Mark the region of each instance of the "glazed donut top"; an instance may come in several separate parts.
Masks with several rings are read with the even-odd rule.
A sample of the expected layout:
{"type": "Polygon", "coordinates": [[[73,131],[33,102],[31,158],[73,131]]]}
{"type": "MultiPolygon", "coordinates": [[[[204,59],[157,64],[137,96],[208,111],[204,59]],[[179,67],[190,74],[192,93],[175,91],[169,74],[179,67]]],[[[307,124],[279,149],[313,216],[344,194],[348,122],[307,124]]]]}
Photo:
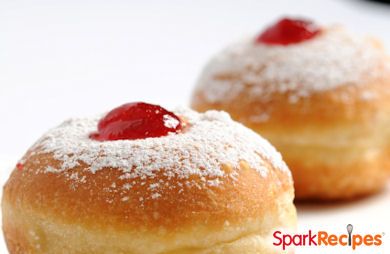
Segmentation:
{"type": "MultiPolygon", "coordinates": [[[[205,68],[198,81],[196,89],[202,92],[205,99],[211,103],[217,103],[234,98],[247,88],[247,93],[259,99],[268,99],[271,94],[289,92],[291,102],[314,93],[332,89],[344,85],[359,85],[384,76],[390,74],[390,65],[383,49],[378,42],[371,38],[365,38],[350,34],[340,26],[323,28],[319,34],[305,41],[288,45],[271,45],[259,42],[252,38],[234,44],[216,56],[205,68]]],[[[371,95],[363,92],[363,99],[369,99],[371,95]]]]}
{"type": "MultiPolygon", "coordinates": [[[[187,109],[178,109],[174,113],[186,122],[186,128],[181,132],[161,137],[131,140],[99,141],[89,138],[90,134],[96,131],[99,118],[70,119],[45,134],[29,151],[25,157],[31,157],[38,154],[52,154],[53,158],[59,162],[58,167],[48,166],[37,169],[39,174],[46,174],[65,173],[70,181],[81,185],[90,180],[84,176],[80,177],[71,170],[82,164],[93,174],[106,168],[117,169],[121,172],[120,177],[121,181],[126,180],[122,186],[112,186],[117,189],[130,189],[134,183],[133,179],[147,179],[150,184],[151,196],[144,199],[157,199],[162,197],[158,187],[165,184],[159,179],[152,180],[158,174],[162,174],[166,177],[176,177],[188,180],[182,181],[189,185],[196,184],[198,188],[220,185],[226,177],[234,179],[237,171],[226,172],[220,168],[222,164],[230,165],[234,168],[243,160],[262,177],[266,178],[269,168],[278,169],[290,176],[290,172],[277,151],[264,139],[242,125],[233,121],[227,113],[215,111],[210,111],[201,114],[187,109]],[[201,179],[201,187],[199,181],[192,182],[190,177],[194,175],[201,179]]],[[[20,163],[24,163],[23,158],[20,163]]]]}

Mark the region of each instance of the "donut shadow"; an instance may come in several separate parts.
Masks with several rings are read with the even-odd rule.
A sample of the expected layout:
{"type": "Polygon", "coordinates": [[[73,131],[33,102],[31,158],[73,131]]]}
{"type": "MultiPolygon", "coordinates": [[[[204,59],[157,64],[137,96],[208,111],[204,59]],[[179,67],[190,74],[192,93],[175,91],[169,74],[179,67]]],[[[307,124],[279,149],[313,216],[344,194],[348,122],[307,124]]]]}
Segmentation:
{"type": "Polygon", "coordinates": [[[298,214],[303,212],[306,213],[311,213],[332,211],[337,212],[337,210],[343,210],[363,207],[367,207],[377,203],[381,200],[386,198],[386,197],[390,192],[390,188],[385,188],[372,194],[363,195],[347,199],[331,200],[310,199],[308,200],[294,200],[294,203],[297,209],[298,214]]]}

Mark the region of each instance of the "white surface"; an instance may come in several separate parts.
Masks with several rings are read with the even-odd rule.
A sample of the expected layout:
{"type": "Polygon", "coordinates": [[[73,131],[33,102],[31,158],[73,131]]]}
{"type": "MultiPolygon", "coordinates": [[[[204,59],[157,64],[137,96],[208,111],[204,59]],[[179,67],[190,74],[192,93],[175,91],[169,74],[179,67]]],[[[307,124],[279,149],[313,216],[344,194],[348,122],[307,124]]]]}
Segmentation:
{"type": "MultiPolygon", "coordinates": [[[[324,24],[338,22],[362,34],[369,33],[380,37],[390,50],[390,7],[371,3],[361,0],[345,0],[265,1],[251,0],[235,1],[221,0],[175,1],[75,0],[41,1],[1,0],[0,6],[0,156],[7,164],[16,160],[44,131],[69,117],[96,114],[128,101],[144,100],[169,106],[186,105],[195,80],[200,70],[209,57],[232,41],[261,30],[264,25],[271,22],[281,15],[288,14],[312,17],[324,24]]],[[[390,246],[390,226],[387,218],[390,213],[389,202],[389,192],[378,196],[348,204],[321,206],[315,208],[308,206],[299,208],[301,228],[311,227],[315,230],[327,228],[342,232],[346,224],[351,222],[359,228],[387,233],[384,247],[390,246]]],[[[2,183],[8,174],[6,167],[0,165],[2,183]]],[[[308,249],[309,254],[317,249],[308,249]]],[[[6,251],[0,247],[1,254],[6,251]]],[[[386,253],[381,249],[378,253],[386,253]]]]}

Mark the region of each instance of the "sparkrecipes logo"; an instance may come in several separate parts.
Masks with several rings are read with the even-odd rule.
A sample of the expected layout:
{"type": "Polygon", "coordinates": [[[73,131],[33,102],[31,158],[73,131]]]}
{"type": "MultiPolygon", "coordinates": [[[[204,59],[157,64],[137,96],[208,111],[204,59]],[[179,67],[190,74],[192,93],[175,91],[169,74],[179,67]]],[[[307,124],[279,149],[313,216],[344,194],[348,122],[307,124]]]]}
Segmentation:
{"type": "Polygon", "coordinates": [[[297,246],[330,246],[328,247],[337,246],[344,246],[352,248],[354,250],[358,247],[363,245],[366,246],[378,246],[382,245],[382,238],[383,234],[359,234],[353,233],[353,225],[349,224],[346,226],[347,232],[346,234],[332,234],[326,231],[319,231],[315,233],[310,229],[307,234],[284,234],[280,231],[275,231],[273,234],[274,239],[273,244],[275,246],[281,246],[284,251],[287,247],[292,245],[297,246]]]}

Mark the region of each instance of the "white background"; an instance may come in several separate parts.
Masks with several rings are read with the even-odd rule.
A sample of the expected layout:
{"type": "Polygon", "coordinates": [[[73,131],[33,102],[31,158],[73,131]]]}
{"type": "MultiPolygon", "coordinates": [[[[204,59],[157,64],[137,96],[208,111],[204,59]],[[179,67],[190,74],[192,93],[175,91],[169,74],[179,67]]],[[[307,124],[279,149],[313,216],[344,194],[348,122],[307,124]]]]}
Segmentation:
{"type": "MultiPolygon", "coordinates": [[[[270,1],[221,1],[202,0],[192,1],[116,1],[82,0],[39,1],[0,0],[0,161],[5,165],[1,169],[1,182],[8,176],[8,168],[47,129],[72,116],[86,116],[106,111],[125,102],[141,100],[161,104],[170,108],[180,105],[187,105],[196,78],[207,59],[229,43],[242,37],[256,33],[283,14],[311,17],[322,24],[341,23],[360,34],[372,34],[381,38],[390,51],[390,7],[361,0],[293,1],[274,0],[270,1]]],[[[390,195],[388,191],[381,195],[347,204],[313,206],[309,205],[299,206],[301,230],[311,227],[315,230],[328,227],[342,233],[346,224],[352,221],[360,230],[386,232],[390,235],[389,208],[390,195]]],[[[385,247],[390,245],[390,238],[386,235],[385,247]]],[[[309,249],[308,253],[313,253],[317,249],[309,249]]]]}

